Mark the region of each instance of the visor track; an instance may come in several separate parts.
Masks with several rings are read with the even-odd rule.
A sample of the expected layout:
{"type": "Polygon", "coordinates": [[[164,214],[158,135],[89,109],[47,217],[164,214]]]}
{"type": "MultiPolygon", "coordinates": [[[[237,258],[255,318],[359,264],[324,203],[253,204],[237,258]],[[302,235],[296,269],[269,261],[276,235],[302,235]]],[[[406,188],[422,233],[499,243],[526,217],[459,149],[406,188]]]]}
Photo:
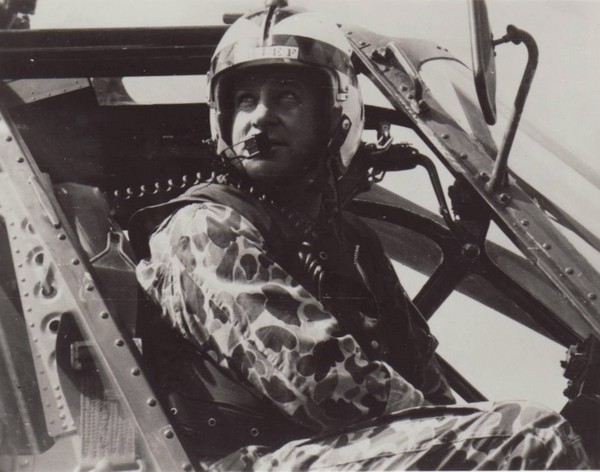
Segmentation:
{"type": "Polygon", "coordinates": [[[271,36],[271,32],[272,26],[274,22],[276,9],[278,8],[277,5],[272,5],[268,10],[263,23],[263,34],[261,47],[262,46],[270,45],[271,41],[272,43],[271,36]]]}

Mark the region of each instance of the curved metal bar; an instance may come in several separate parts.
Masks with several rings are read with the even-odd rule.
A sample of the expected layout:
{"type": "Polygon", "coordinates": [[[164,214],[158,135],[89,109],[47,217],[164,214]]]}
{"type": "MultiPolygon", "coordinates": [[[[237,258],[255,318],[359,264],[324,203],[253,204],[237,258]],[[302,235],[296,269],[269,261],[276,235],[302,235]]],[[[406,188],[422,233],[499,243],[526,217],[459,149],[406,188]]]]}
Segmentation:
{"type": "Polygon", "coordinates": [[[409,208],[399,208],[391,204],[380,202],[375,202],[363,199],[363,196],[360,196],[348,203],[346,209],[361,216],[384,221],[410,229],[419,233],[433,241],[444,251],[447,246],[460,247],[460,242],[453,233],[441,223],[441,218],[437,221],[419,213],[418,210],[409,208]]]}
{"type": "Polygon", "coordinates": [[[507,26],[507,34],[497,43],[511,41],[515,44],[519,44],[522,42],[526,45],[528,52],[528,59],[521,83],[515,99],[514,108],[510,121],[493,168],[492,174],[490,179],[486,186],[486,190],[490,192],[494,192],[504,185],[507,176],[508,162],[509,155],[531,85],[534,77],[538,62],[539,51],[536,43],[533,37],[525,31],[519,29],[512,25],[507,26]]]}
{"type": "MultiPolygon", "coordinates": [[[[545,296],[551,307],[564,311],[567,307],[562,305],[550,284],[540,275],[529,279],[524,276],[514,279],[506,273],[493,261],[500,256],[514,265],[515,270],[530,270],[529,262],[492,243],[490,248],[468,243],[455,237],[442,223],[438,216],[418,208],[412,208],[410,203],[398,198],[395,204],[388,200],[384,190],[374,186],[375,195],[364,194],[349,203],[347,209],[354,213],[368,218],[382,221],[417,232],[438,246],[442,253],[443,261],[439,266],[435,261],[423,257],[426,246],[420,246],[420,265],[416,266],[407,261],[402,262],[430,277],[413,301],[428,319],[451,293],[455,289],[530,328],[567,346],[578,341],[579,335],[566,322],[571,314],[567,313],[557,315],[540,301],[540,296],[545,296]],[[498,304],[498,300],[483,287],[477,287],[471,284],[463,286],[459,283],[469,274],[475,274],[507,296],[511,303],[508,305],[498,304]],[[530,317],[524,318],[521,311],[527,313],[530,317]],[[536,290],[533,284],[542,284],[536,290]],[[493,249],[493,255],[488,253],[488,249],[493,249]],[[376,198],[380,202],[374,202],[371,198],[376,198]],[[480,254],[473,251],[482,249],[480,254]],[[539,296],[531,295],[537,292],[539,296]]],[[[392,254],[393,259],[402,260],[402,254],[392,254]]],[[[395,236],[391,233],[387,238],[395,236]]]]}

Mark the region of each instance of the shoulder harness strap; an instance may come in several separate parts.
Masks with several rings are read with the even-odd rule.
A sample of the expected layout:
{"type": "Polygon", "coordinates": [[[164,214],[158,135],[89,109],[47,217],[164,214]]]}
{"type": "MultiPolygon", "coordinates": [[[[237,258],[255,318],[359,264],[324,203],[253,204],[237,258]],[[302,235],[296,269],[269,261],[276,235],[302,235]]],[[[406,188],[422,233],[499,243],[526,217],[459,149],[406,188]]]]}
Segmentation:
{"type": "Polygon", "coordinates": [[[150,256],[148,242],[151,235],[163,222],[181,208],[194,203],[212,202],[222,204],[231,208],[249,220],[267,240],[274,228],[274,218],[268,208],[256,199],[249,199],[243,191],[233,187],[217,183],[204,183],[191,188],[179,197],[165,203],[144,208],[136,212],[131,218],[128,225],[130,239],[138,258],[146,258],[150,256]]]}

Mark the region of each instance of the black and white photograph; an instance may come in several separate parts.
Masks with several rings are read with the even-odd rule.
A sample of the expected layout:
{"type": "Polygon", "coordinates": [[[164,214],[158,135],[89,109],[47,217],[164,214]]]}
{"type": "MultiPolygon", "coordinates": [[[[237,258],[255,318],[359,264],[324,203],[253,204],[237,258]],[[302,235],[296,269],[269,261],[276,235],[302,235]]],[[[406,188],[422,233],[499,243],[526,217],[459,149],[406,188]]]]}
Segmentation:
{"type": "Polygon", "coordinates": [[[0,0],[0,472],[81,472],[557,470],[600,469],[600,71],[600,0],[0,0]]]}

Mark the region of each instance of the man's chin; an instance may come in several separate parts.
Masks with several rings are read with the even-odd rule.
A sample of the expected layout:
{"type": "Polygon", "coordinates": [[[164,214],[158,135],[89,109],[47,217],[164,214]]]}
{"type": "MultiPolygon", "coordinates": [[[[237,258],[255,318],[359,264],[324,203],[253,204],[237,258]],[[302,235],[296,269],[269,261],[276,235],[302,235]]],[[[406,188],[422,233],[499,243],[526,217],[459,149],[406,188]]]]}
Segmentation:
{"type": "Polygon", "coordinates": [[[244,173],[252,180],[264,184],[279,184],[293,181],[302,177],[302,172],[279,169],[277,165],[267,165],[270,163],[264,162],[253,162],[245,161],[243,164],[244,173]]]}

